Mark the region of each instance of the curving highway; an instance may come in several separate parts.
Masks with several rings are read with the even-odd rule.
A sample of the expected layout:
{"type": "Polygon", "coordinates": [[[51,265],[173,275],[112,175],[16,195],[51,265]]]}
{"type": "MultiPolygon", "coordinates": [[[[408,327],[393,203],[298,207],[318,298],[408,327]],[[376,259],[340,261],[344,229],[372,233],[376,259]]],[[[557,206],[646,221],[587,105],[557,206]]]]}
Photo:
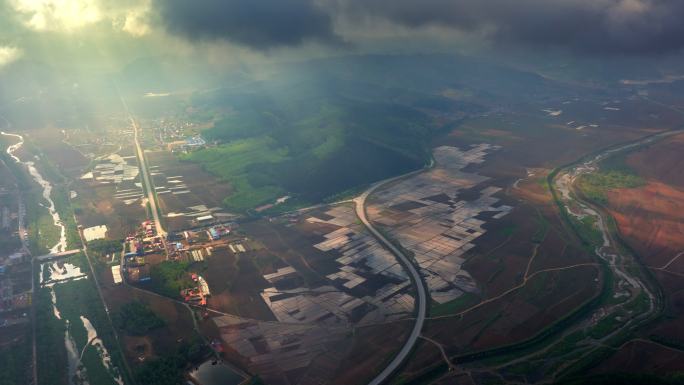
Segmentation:
{"type": "MultiPolygon", "coordinates": [[[[415,300],[416,310],[416,317],[414,325],[408,338],[399,352],[385,368],[368,384],[373,385],[379,385],[385,382],[404,362],[409,356],[415,344],[420,336],[427,313],[427,293],[419,272],[409,257],[408,257],[398,248],[379,232],[367,218],[365,205],[368,196],[380,187],[393,181],[418,173],[425,171],[419,170],[411,173],[379,182],[375,184],[354,200],[355,204],[356,215],[373,236],[386,248],[394,254],[402,265],[409,275],[417,293],[415,300]]],[[[428,166],[432,167],[432,163],[428,166]]]]}

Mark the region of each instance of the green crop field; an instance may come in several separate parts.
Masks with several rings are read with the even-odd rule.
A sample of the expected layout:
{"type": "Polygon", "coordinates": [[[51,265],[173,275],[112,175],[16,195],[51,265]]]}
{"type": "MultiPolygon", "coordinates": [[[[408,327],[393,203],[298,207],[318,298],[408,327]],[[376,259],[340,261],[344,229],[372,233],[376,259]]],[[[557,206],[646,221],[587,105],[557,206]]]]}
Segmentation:
{"type": "Polygon", "coordinates": [[[433,127],[427,117],[417,110],[391,104],[378,104],[372,108],[348,101],[344,107],[330,108],[326,102],[320,102],[317,109],[303,108],[310,100],[288,101],[288,103],[270,110],[249,106],[245,111],[233,112],[204,133],[207,138],[220,144],[214,147],[182,155],[180,159],[200,163],[205,170],[230,183],[235,191],[223,201],[225,206],[234,211],[243,211],[270,202],[283,195],[293,195],[301,202],[317,202],[341,192],[420,167],[428,158],[425,143],[433,127]]]}
{"type": "Polygon", "coordinates": [[[582,191],[590,200],[603,204],[607,204],[607,198],[606,193],[611,190],[622,188],[635,188],[641,186],[645,183],[643,179],[635,175],[623,171],[609,170],[583,175],[579,181],[579,186],[582,191]]]}

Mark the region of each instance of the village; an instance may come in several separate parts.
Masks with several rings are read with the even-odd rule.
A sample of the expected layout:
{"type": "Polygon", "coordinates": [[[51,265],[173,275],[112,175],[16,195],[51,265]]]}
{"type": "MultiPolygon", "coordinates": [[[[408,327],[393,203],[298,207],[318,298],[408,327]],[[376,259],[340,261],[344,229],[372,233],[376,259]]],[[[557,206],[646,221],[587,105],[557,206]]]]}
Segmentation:
{"type": "MultiPolygon", "coordinates": [[[[144,284],[152,280],[151,271],[155,266],[165,261],[183,263],[188,263],[190,269],[185,275],[190,280],[182,280],[193,284],[181,289],[177,295],[190,305],[207,306],[207,300],[212,294],[206,279],[197,272],[192,271],[193,264],[200,264],[214,255],[214,250],[229,250],[233,254],[245,253],[247,249],[241,237],[232,236],[231,229],[235,227],[235,223],[223,224],[219,223],[169,234],[165,236],[160,235],[152,221],[147,220],[142,222],[137,230],[125,238],[120,257],[120,263],[113,263],[110,268],[114,284],[126,283],[146,287],[144,284]]],[[[115,262],[112,254],[110,262],[115,262]]],[[[104,235],[100,239],[104,239],[104,235]]]]}

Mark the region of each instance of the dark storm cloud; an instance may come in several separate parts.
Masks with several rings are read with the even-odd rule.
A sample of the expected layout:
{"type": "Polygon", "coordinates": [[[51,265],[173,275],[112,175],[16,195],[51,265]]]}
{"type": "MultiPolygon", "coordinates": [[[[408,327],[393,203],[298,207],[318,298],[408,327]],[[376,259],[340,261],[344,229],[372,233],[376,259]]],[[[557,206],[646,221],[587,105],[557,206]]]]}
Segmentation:
{"type": "Polygon", "coordinates": [[[411,28],[417,28],[432,25],[444,26],[462,31],[479,33],[497,42],[504,43],[558,46],[580,51],[620,53],[659,53],[680,50],[684,45],[684,0],[331,0],[335,11],[345,13],[350,20],[357,18],[380,18],[411,28]]]}
{"type": "Polygon", "coordinates": [[[331,17],[315,5],[312,0],[155,0],[155,7],[158,12],[160,21],[169,32],[192,40],[207,39],[217,40],[222,39],[256,49],[267,49],[282,46],[295,46],[307,41],[316,41],[328,44],[338,44],[342,41],[334,34],[331,17]]]}

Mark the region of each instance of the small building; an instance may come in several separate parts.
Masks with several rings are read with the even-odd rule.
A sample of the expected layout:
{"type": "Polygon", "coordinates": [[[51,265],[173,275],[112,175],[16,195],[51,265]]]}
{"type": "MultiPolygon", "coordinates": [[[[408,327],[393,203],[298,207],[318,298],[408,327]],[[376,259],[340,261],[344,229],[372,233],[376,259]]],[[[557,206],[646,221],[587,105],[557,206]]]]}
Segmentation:
{"type": "Polygon", "coordinates": [[[199,288],[200,291],[203,296],[207,297],[211,295],[208,284],[204,278],[200,276],[198,276],[198,280],[199,288]]]}
{"type": "Polygon", "coordinates": [[[196,218],[197,223],[203,223],[208,222],[213,220],[215,218],[211,215],[204,215],[206,216],[201,216],[196,218]]]}
{"type": "Polygon", "coordinates": [[[208,230],[209,235],[211,240],[216,240],[220,239],[221,235],[219,231],[215,228],[213,227],[208,230]]]}
{"type": "Polygon", "coordinates": [[[170,242],[175,242],[179,241],[183,239],[183,235],[178,233],[169,233],[167,236],[167,240],[170,242]]]}
{"type": "Polygon", "coordinates": [[[128,267],[128,277],[129,281],[134,282],[142,282],[150,280],[149,269],[149,265],[142,265],[144,266],[128,267]]]}
{"type": "Polygon", "coordinates": [[[106,225],[99,226],[95,226],[83,229],[83,235],[87,243],[93,240],[100,239],[105,239],[107,231],[108,230],[106,225]]]}
{"type": "Polygon", "coordinates": [[[114,284],[121,284],[123,280],[122,277],[121,272],[121,268],[119,265],[111,266],[111,270],[114,284]]]}

